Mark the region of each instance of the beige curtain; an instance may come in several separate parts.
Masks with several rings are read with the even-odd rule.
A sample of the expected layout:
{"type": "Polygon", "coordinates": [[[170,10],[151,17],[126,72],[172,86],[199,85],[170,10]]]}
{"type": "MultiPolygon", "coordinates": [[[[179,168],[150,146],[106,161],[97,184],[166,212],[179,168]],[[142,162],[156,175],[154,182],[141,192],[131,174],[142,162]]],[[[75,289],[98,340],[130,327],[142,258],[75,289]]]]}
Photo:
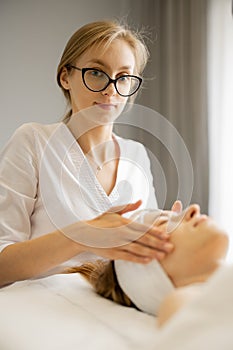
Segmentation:
{"type": "MultiPolygon", "coordinates": [[[[204,212],[208,212],[208,162],[207,98],[206,65],[206,37],[207,15],[207,2],[203,0],[129,0],[128,20],[131,25],[142,26],[151,33],[149,43],[151,58],[145,72],[145,87],[137,100],[138,103],[157,111],[169,121],[171,122],[183,139],[191,157],[193,169],[193,182],[187,171],[185,161],[178,164],[165,145],[158,140],[151,134],[141,128],[118,126],[117,131],[127,137],[132,137],[142,142],[151,151],[164,171],[167,191],[164,205],[164,194],[159,182],[161,177],[158,173],[158,162],[152,162],[155,184],[159,205],[168,208],[178,196],[183,202],[186,207],[190,201],[200,204],[204,212]],[[191,200],[189,194],[192,184],[193,188],[191,200]]],[[[176,151],[176,138],[172,132],[168,137],[169,149],[176,151]]]]}

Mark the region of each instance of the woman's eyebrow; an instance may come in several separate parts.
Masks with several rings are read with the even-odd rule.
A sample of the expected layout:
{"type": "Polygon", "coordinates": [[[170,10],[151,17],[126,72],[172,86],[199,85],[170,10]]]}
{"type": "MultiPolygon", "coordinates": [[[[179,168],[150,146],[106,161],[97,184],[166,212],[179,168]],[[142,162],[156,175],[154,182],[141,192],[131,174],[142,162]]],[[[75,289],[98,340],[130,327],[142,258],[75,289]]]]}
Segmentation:
{"type": "Polygon", "coordinates": [[[186,209],[184,209],[184,210],[178,213],[176,212],[171,212],[174,214],[171,216],[171,220],[172,219],[176,221],[183,220],[184,217],[186,212],[186,209]]]}
{"type": "Polygon", "coordinates": [[[179,213],[171,210],[164,210],[165,211],[161,211],[160,215],[158,215],[158,217],[161,216],[166,217],[170,220],[176,220],[183,219],[183,218],[185,214],[186,210],[184,210],[180,212],[179,213]]]}
{"type": "MultiPolygon", "coordinates": [[[[107,63],[99,59],[93,59],[89,61],[88,60],[87,64],[96,64],[100,65],[109,69],[111,68],[107,63]]],[[[124,65],[126,66],[119,67],[118,70],[125,70],[132,69],[132,67],[128,65],[124,65]]]]}
{"type": "Polygon", "coordinates": [[[170,218],[169,211],[164,210],[166,211],[164,211],[159,209],[155,210],[152,211],[154,215],[154,221],[155,221],[162,217],[165,218],[165,216],[168,220],[170,218]]]}

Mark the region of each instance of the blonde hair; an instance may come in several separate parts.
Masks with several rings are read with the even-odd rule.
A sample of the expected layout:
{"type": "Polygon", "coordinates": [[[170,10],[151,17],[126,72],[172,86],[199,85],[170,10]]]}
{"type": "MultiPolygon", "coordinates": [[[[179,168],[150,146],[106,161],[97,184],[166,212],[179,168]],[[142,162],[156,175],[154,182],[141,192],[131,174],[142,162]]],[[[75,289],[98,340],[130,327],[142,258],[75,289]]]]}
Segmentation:
{"type": "MultiPolygon", "coordinates": [[[[76,60],[88,49],[94,45],[98,46],[102,45],[106,48],[116,39],[123,39],[128,43],[134,53],[136,66],[135,74],[139,74],[141,75],[145,67],[149,57],[149,52],[145,44],[142,33],[130,29],[126,24],[122,24],[115,20],[93,22],[85,25],[79,29],[72,35],[67,44],[62,55],[60,62],[57,69],[57,84],[61,87],[70,108],[70,96],[69,91],[63,88],[60,81],[60,76],[65,66],[75,64],[76,60]]],[[[71,109],[63,119],[64,123],[68,121],[72,113],[71,109]]],[[[135,98],[134,94],[131,99],[131,103],[135,98]]]]}
{"type": "Polygon", "coordinates": [[[66,270],[65,273],[78,273],[82,275],[92,286],[96,292],[98,294],[102,296],[107,299],[111,300],[119,304],[126,306],[135,307],[133,303],[129,298],[123,291],[120,286],[117,279],[114,267],[114,261],[107,262],[102,260],[98,260],[94,262],[87,262],[79,266],[73,267],[66,270]]]}

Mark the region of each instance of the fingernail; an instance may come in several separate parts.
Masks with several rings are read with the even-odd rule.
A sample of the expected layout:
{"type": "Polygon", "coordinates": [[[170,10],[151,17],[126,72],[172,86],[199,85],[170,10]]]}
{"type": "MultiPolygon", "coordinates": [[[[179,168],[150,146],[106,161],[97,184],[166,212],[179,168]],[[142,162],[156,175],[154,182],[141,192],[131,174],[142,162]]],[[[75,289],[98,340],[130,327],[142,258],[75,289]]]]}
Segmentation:
{"type": "Polygon", "coordinates": [[[160,237],[163,239],[169,239],[170,237],[168,234],[164,233],[162,233],[160,237]]]}
{"type": "Polygon", "coordinates": [[[171,251],[173,248],[174,247],[172,243],[165,243],[163,247],[167,250],[165,251],[171,251]]]}
{"type": "Polygon", "coordinates": [[[163,252],[157,252],[156,256],[158,260],[162,260],[165,256],[165,253],[163,252]]]}

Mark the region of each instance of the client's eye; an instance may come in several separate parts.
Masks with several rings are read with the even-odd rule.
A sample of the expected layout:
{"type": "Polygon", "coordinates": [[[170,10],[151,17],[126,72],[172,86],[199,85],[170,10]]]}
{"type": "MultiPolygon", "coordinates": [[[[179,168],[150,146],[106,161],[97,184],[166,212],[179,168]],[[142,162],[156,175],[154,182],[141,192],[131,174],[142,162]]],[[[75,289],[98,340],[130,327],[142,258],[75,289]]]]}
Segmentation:
{"type": "Polygon", "coordinates": [[[184,217],[185,213],[185,211],[184,211],[180,213],[178,213],[172,212],[172,214],[169,219],[168,221],[167,228],[167,233],[169,234],[173,232],[174,230],[178,228],[178,227],[181,223],[184,217]]]}
{"type": "Polygon", "coordinates": [[[159,216],[155,219],[154,224],[156,224],[156,226],[160,226],[168,222],[169,221],[169,217],[165,215],[161,214],[159,215],[161,216],[159,216]]]}

